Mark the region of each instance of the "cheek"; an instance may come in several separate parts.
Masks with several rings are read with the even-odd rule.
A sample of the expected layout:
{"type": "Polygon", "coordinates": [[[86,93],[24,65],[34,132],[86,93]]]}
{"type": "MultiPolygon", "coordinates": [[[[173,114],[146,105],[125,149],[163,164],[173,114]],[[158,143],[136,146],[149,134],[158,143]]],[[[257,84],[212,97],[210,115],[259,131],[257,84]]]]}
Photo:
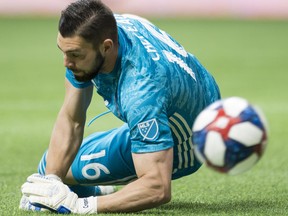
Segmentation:
{"type": "Polygon", "coordinates": [[[83,62],[84,65],[83,66],[90,69],[95,65],[95,61],[96,55],[88,55],[83,62]]]}
{"type": "Polygon", "coordinates": [[[94,63],[94,60],[90,59],[85,58],[87,59],[77,61],[76,63],[76,67],[81,70],[89,70],[93,67],[94,63]]]}

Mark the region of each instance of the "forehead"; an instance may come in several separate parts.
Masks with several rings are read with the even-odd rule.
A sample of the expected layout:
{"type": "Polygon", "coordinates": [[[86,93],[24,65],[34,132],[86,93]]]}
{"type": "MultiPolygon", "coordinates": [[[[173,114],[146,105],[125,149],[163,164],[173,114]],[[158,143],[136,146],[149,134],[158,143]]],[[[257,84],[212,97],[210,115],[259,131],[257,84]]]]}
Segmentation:
{"type": "Polygon", "coordinates": [[[57,44],[60,49],[64,52],[75,51],[82,50],[93,49],[93,44],[88,42],[81,37],[79,36],[65,37],[65,38],[59,33],[58,32],[57,39],[57,44]]]}

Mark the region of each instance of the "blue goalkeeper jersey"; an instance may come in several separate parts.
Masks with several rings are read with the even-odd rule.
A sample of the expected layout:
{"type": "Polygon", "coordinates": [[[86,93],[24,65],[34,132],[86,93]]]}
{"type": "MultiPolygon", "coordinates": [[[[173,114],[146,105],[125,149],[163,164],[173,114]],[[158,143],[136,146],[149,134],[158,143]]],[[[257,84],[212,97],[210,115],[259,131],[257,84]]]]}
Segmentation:
{"type": "Polygon", "coordinates": [[[183,47],[169,35],[165,32],[161,30],[145,19],[132,15],[115,15],[118,28],[119,46],[117,62],[112,72],[107,74],[101,73],[89,82],[78,82],[70,70],[66,69],[66,76],[73,86],[77,88],[84,88],[90,85],[94,85],[98,93],[102,96],[107,107],[110,110],[119,118],[128,124],[130,135],[132,153],[140,153],[160,151],[173,147],[174,151],[173,172],[175,176],[194,172],[193,167],[199,169],[198,162],[194,157],[193,146],[191,138],[192,134],[192,125],[198,113],[211,103],[220,98],[220,94],[217,85],[212,77],[193,55],[185,51],[183,47]]]}

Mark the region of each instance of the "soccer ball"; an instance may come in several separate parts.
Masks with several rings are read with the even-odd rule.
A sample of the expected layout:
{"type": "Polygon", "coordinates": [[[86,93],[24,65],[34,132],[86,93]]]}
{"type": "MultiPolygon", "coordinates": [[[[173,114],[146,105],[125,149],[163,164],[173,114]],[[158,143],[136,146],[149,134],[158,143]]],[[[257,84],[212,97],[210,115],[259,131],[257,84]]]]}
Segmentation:
{"type": "Polygon", "coordinates": [[[202,111],[197,117],[194,123],[192,131],[193,131],[192,139],[195,147],[195,154],[198,159],[209,167],[219,172],[233,175],[242,173],[250,169],[261,157],[265,149],[267,141],[267,124],[264,116],[260,109],[253,106],[245,99],[238,97],[230,97],[230,98],[219,100],[213,103],[202,111]]]}

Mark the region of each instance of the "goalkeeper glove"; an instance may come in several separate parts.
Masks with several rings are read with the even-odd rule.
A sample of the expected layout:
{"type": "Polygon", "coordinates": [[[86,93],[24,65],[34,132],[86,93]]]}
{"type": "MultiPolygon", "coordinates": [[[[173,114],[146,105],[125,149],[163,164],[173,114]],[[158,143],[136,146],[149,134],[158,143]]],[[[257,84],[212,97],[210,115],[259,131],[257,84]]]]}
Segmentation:
{"type": "Polygon", "coordinates": [[[97,197],[79,198],[74,192],[70,191],[69,187],[62,182],[57,176],[53,175],[44,176],[39,174],[33,174],[27,178],[27,182],[23,184],[21,188],[23,195],[27,196],[30,204],[34,206],[47,209],[61,213],[65,214],[69,213],[84,214],[88,214],[97,213],[97,197]]]}
{"type": "Polygon", "coordinates": [[[19,209],[27,211],[33,211],[37,212],[42,211],[47,211],[49,210],[45,208],[37,207],[35,206],[30,203],[28,197],[24,195],[21,198],[20,202],[19,209]]]}

